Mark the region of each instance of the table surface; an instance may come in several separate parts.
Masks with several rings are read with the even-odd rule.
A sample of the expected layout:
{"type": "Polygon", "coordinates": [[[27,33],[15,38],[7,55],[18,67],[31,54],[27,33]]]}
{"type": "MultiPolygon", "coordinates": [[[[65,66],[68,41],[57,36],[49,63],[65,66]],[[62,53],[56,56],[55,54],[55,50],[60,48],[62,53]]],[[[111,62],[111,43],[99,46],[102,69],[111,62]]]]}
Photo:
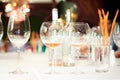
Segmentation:
{"type": "Polygon", "coordinates": [[[22,74],[16,75],[8,73],[10,72],[16,69],[16,68],[18,61],[18,57],[16,53],[0,53],[0,79],[3,80],[119,80],[120,78],[120,66],[111,66],[109,72],[101,73],[95,72],[95,68],[93,63],[85,63],[80,65],[80,71],[84,72],[85,73],[76,74],[72,74],[73,70],[74,72],[75,67],[56,67],[56,71],[59,73],[55,74],[45,74],[50,71],[50,67],[48,65],[48,54],[44,53],[45,54],[37,53],[25,53],[21,55],[21,61],[20,59],[21,64],[20,67],[23,71],[27,72],[26,74],[22,74]]]}

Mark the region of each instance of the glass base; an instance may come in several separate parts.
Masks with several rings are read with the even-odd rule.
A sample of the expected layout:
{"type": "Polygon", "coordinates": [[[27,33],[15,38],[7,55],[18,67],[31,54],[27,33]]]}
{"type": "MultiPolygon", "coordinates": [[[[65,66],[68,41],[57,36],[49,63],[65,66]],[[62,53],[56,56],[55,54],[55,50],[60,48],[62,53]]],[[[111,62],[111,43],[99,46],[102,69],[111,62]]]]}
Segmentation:
{"type": "Polygon", "coordinates": [[[42,74],[49,74],[47,75],[51,74],[49,75],[61,74],[58,72],[47,72],[42,74]]]}
{"type": "Polygon", "coordinates": [[[101,65],[97,67],[96,66],[96,70],[95,68],[96,72],[101,72],[99,73],[104,72],[108,72],[109,70],[109,66],[107,65],[101,65]]]}
{"type": "Polygon", "coordinates": [[[25,72],[19,69],[17,69],[11,72],[8,73],[12,74],[26,74],[28,72],[25,72]]]}
{"type": "Polygon", "coordinates": [[[79,72],[73,72],[71,73],[77,75],[81,74],[85,74],[85,72],[81,72],[83,71],[79,72]]]}
{"type": "Polygon", "coordinates": [[[110,70],[96,70],[96,72],[102,73],[103,72],[108,72],[110,70]]]}

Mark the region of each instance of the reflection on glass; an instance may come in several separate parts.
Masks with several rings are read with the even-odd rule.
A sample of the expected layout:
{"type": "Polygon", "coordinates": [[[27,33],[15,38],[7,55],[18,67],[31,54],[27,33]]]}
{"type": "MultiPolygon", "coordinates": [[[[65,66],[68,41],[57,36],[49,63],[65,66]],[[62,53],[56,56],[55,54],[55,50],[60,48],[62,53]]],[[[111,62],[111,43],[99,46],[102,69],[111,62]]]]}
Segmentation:
{"type": "Polygon", "coordinates": [[[3,34],[3,25],[1,17],[2,13],[0,11],[0,41],[1,41],[3,34]]]}

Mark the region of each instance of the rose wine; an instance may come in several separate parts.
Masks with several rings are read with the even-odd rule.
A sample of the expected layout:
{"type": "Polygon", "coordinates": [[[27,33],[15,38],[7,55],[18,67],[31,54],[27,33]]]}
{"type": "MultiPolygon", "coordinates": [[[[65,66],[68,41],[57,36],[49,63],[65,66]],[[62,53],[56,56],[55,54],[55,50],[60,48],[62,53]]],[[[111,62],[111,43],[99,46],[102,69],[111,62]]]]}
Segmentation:
{"type": "Polygon", "coordinates": [[[49,48],[54,48],[60,45],[62,43],[58,42],[46,42],[46,44],[45,42],[46,46],[51,47],[49,48]]]}

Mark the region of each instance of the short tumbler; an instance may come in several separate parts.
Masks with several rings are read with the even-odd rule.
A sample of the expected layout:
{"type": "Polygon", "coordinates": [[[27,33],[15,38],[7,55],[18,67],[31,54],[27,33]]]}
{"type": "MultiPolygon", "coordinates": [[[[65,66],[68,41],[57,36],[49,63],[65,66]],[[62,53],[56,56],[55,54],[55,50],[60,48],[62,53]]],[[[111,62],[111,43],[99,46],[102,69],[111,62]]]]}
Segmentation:
{"type": "Polygon", "coordinates": [[[95,60],[96,64],[95,68],[96,72],[108,72],[109,70],[109,65],[110,61],[109,60],[110,50],[110,46],[108,45],[97,45],[95,48],[95,60]]]}

